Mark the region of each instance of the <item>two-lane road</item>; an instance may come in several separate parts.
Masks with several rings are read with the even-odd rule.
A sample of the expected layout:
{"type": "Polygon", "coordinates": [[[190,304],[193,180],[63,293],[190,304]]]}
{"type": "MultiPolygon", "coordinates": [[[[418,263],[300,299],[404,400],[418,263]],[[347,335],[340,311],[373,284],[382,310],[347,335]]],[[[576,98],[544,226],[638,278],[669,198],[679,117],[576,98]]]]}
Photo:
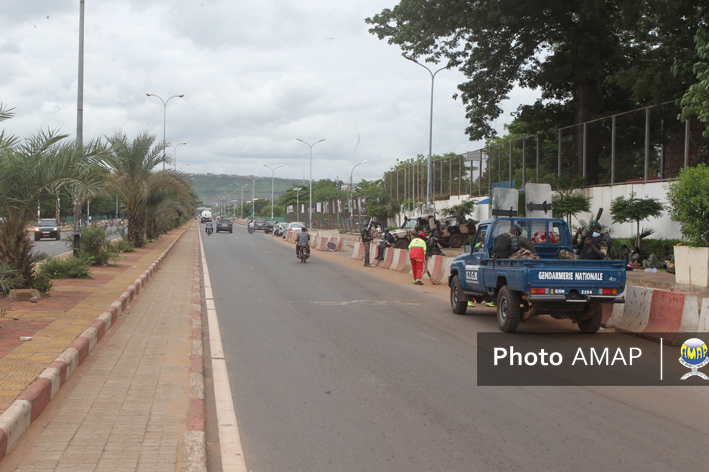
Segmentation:
{"type": "MultiPolygon", "coordinates": [[[[603,387],[478,387],[476,380],[476,332],[498,332],[494,315],[453,316],[444,300],[421,293],[421,287],[394,284],[324,259],[314,253],[306,265],[296,259],[294,249],[258,232],[250,236],[244,228],[235,225],[234,234],[202,234],[246,464],[249,471],[328,471],[619,470],[623,469],[656,470],[697,469],[706,465],[705,439],[709,433],[709,416],[705,412],[708,390],[699,388],[603,387]]],[[[582,341],[593,346],[593,335],[582,341]]]]}

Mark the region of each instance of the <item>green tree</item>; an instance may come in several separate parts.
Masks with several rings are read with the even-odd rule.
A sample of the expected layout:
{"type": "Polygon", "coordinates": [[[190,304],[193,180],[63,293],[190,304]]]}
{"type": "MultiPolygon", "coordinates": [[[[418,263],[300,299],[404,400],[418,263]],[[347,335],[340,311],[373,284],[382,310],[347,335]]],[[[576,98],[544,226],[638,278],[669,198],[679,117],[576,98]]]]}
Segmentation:
{"type": "Polygon", "coordinates": [[[627,198],[620,196],[612,201],[611,206],[612,221],[616,223],[632,222],[636,222],[636,246],[640,247],[641,236],[640,227],[640,221],[652,217],[660,217],[663,211],[663,206],[656,198],[637,198],[634,192],[627,198]]]}
{"type": "Polygon", "coordinates": [[[709,206],[709,168],[704,163],[700,165],[681,170],[678,179],[667,185],[667,196],[672,220],[680,222],[683,236],[694,246],[709,246],[709,206]]]}
{"type": "Polygon", "coordinates": [[[561,189],[554,192],[552,196],[552,213],[554,218],[565,218],[568,224],[571,225],[571,217],[581,212],[586,212],[590,211],[590,205],[591,197],[585,195],[578,191],[567,189],[561,189]]]}
{"type": "MultiPolygon", "coordinates": [[[[696,76],[697,82],[690,86],[681,101],[682,110],[681,117],[683,121],[695,115],[702,123],[709,123],[709,28],[700,28],[695,37],[696,51],[699,60],[692,67],[692,71],[696,76]]],[[[703,134],[705,137],[709,137],[709,124],[703,134]]]]}
{"type": "Polygon", "coordinates": [[[174,190],[179,195],[185,197],[191,193],[191,187],[183,177],[181,173],[170,169],[155,171],[156,166],[164,162],[161,146],[154,146],[156,138],[146,132],[140,133],[132,142],[123,131],[116,131],[109,139],[113,153],[110,163],[112,170],[110,178],[111,194],[118,195],[125,205],[128,218],[128,240],[136,247],[142,247],[144,243],[144,236],[146,228],[146,209],[152,197],[158,192],[169,190],[174,190]]]}
{"type": "MultiPolygon", "coordinates": [[[[600,0],[577,2],[562,0],[496,0],[435,2],[424,0],[402,0],[392,9],[386,9],[365,21],[372,26],[369,32],[398,46],[414,58],[422,58],[433,64],[443,63],[461,70],[468,80],[458,86],[470,125],[465,132],[474,140],[495,136],[493,124],[503,111],[500,106],[514,86],[540,90],[542,99],[534,104],[525,104],[519,109],[538,118],[556,116],[561,120],[555,127],[566,125],[572,116],[574,123],[587,122],[605,112],[622,98],[620,102],[655,103],[679,98],[691,77],[681,73],[672,75],[670,69],[673,60],[690,61],[695,52],[686,48],[699,25],[705,24],[706,2],[648,0],[643,2],[600,0]]],[[[587,132],[587,167],[589,182],[596,183],[599,173],[597,128],[591,127],[587,132]]],[[[583,128],[575,127],[571,153],[574,173],[581,173],[583,128]]]]}
{"type": "Polygon", "coordinates": [[[354,193],[355,198],[360,197],[366,198],[366,204],[367,216],[372,217],[376,217],[381,222],[383,222],[399,213],[400,209],[400,203],[390,197],[385,188],[383,179],[368,181],[363,179],[357,186],[354,193]]]}
{"type": "MultiPolygon", "coordinates": [[[[68,136],[52,131],[40,132],[22,141],[1,131],[0,136],[0,260],[16,270],[25,287],[31,287],[35,279],[34,266],[35,262],[31,254],[34,243],[27,236],[27,229],[36,219],[38,201],[47,196],[54,197],[64,191],[72,194],[76,191],[88,194],[98,194],[104,188],[106,169],[101,162],[107,151],[99,142],[92,142],[79,149],[72,143],[61,142],[68,136]]],[[[5,108],[0,103],[0,122],[13,117],[12,111],[5,108]]]]}

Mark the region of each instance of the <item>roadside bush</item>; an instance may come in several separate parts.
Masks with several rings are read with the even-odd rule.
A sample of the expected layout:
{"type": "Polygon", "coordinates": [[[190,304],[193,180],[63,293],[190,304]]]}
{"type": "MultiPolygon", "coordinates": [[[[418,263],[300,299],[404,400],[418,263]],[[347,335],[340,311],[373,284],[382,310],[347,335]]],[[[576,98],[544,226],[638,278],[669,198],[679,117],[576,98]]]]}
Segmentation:
{"type": "Polygon", "coordinates": [[[135,248],[133,244],[128,241],[127,234],[127,229],[124,227],[118,227],[116,233],[121,239],[121,243],[113,246],[117,251],[121,253],[128,252],[135,252],[135,248]]]}
{"type": "MultiPolygon", "coordinates": [[[[664,248],[668,247],[670,256],[674,255],[674,246],[681,243],[686,245],[686,242],[678,239],[643,239],[643,244],[641,248],[640,253],[643,258],[648,258],[650,254],[655,254],[659,259],[664,253],[664,248]]],[[[631,250],[635,245],[635,238],[614,238],[613,243],[619,258],[620,258],[622,252],[621,248],[623,244],[627,245],[631,250]]]]}
{"type": "Polygon", "coordinates": [[[707,222],[709,218],[709,167],[705,164],[700,164],[695,167],[691,167],[681,170],[678,179],[667,185],[667,197],[671,210],[671,220],[680,222],[682,234],[692,246],[709,246],[709,226],[707,222]]]}
{"type": "Polygon", "coordinates": [[[48,259],[38,270],[39,274],[47,277],[51,279],[91,279],[89,271],[90,261],[82,258],[69,257],[65,259],[55,258],[48,259]]]}
{"type": "Polygon", "coordinates": [[[19,274],[17,270],[13,268],[3,261],[4,262],[0,262],[0,291],[5,294],[9,293],[10,289],[21,288],[24,282],[23,278],[19,274]]]}
{"type": "MultiPolygon", "coordinates": [[[[104,266],[114,263],[118,256],[119,252],[114,246],[110,244],[106,234],[106,228],[103,226],[97,226],[95,227],[83,227],[81,233],[81,243],[80,258],[86,260],[92,265],[97,265],[104,266]]],[[[73,235],[69,234],[64,241],[73,241],[73,235]]]]}

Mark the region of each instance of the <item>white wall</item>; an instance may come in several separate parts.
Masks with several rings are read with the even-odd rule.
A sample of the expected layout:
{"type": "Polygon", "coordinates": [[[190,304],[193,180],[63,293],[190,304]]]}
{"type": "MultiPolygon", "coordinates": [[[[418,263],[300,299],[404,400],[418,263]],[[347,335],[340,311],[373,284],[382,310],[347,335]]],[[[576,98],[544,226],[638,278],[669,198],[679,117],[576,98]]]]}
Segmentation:
{"type": "MultiPolygon", "coordinates": [[[[667,206],[666,189],[667,182],[652,182],[647,184],[641,183],[630,183],[580,189],[582,193],[591,197],[591,212],[578,214],[578,219],[584,220],[587,223],[594,218],[599,208],[604,209],[600,222],[606,227],[610,226],[612,230],[611,235],[615,237],[629,238],[635,236],[636,225],[633,223],[613,224],[610,209],[612,200],[620,196],[629,197],[634,191],[638,198],[656,198],[666,207],[661,217],[642,221],[639,228],[653,228],[656,232],[649,238],[656,239],[682,239],[681,228],[678,222],[671,221],[670,212],[667,206]]],[[[450,200],[435,201],[436,211],[456,205],[467,200],[467,196],[452,196],[450,200]]],[[[476,205],[475,213],[467,216],[480,221],[490,218],[490,204],[485,204],[476,205]]],[[[577,218],[572,218],[572,228],[579,224],[577,218]]],[[[487,198],[487,195],[482,197],[473,197],[473,200],[477,201],[487,198]]],[[[418,212],[409,216],[419,216],[418,212]]],[[[399,216],[403,222],[403,214],[399,216]]]]}

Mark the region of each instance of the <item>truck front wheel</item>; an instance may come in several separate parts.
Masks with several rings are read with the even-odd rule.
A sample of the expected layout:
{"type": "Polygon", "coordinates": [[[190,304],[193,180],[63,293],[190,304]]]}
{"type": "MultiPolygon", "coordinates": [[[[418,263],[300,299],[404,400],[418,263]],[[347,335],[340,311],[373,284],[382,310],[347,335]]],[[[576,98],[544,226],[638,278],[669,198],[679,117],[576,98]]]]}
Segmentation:
{"type": "Polygon", "coordinates": [[[455,233],[450,236],[449,241],[450,247],[455,248],[460,248],[462,245],[464,241],[464,236],[460,233],[455,233]]]}
{"type": "Polygon", "coordinates": [[[501,331],[511,333],[517,329],[521,313],[521,298],[519,292],[517,292],[512,290],[506,285],[499,290],[497,305],[497,320],[501,331]]]}
{"type": "Polygon", "coordinates": [[[462,300],[462,288],[459,279],[456,274],[452,279],[450,287],[450,298],[451,306],[453,313],[461,315],[466,313],[467,307],[467,300],[462,300]]]}
{"type": "Polygon", "coordinates": [[[593,334],[597,332],[600,327],[602,320],[602,303],[596,303],[589,308],[586,312],[591,314],[590,318],[587,319],[578,323],[578,327],[582,333],[593,334]]]}

